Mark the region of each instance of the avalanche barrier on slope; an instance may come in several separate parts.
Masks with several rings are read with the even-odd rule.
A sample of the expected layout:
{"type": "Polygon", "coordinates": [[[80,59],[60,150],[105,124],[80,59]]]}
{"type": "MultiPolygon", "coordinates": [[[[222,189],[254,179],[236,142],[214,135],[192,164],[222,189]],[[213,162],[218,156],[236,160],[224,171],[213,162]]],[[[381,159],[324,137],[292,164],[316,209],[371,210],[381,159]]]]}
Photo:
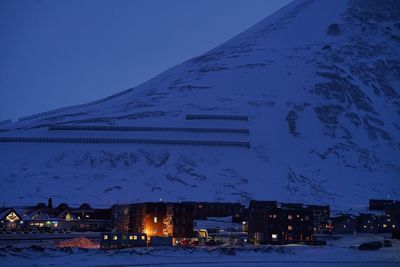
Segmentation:
{"type": "Polygon", "coordinates": [[[94,131],[156,131],[181,132],[204,133],[219,133],[240,134],[244,134],[249,135],[249,129],[222,128],[193,128],[171,127],[144,127],[122,126],[95,126],[81,125],[77,126],[71,125],[50,125],[49,128],[50,131],[94,131]]]}
{"type": "Polygon", "coordinates": [[[56,138],[24,137],[0,137],[0,143],[12,143],[16,142],[29,143],[77,143],[100,144],[147,144],[170,145],[175,145],[198,146],[210,146],[231,147],[250,148],[250,142],[228,141],[217,141],[195,140],[180,140],[158,139],[140,139],[118,138],[56,138]]]}
{"type": "Polygon", "coordinates": [[[238,115],[223,115],[205,114],[201,115],[191,114],[187,114],[186,116],[186,120],[235,120],[248,121],[248,116],[238,115]]]}

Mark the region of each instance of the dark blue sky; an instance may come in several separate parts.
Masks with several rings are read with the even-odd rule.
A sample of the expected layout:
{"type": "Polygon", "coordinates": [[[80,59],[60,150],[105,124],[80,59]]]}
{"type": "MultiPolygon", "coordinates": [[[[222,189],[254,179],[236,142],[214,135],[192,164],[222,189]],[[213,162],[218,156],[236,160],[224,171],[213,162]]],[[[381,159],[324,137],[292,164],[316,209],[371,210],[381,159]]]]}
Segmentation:
{"type": "Polygon", "coordinates": [[[289,0],[128,0],[0,0],[0,120],[19,117],[64,106],[83,103],[103,97],[137,85],[165,70],[190,58],[205,52],[239,33],[291,1],[289,0]]]}

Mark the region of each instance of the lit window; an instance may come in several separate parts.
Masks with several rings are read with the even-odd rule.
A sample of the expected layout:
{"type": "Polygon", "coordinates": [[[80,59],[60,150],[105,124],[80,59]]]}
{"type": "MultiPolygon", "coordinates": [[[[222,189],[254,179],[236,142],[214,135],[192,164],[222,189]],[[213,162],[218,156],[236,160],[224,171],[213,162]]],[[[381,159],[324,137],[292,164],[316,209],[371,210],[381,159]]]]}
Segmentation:
{"type": "Polygon", "coordinates": [[[12,223],[13,222],[19,220],[19,217],[13,212],[12,212],[6,217],[6,221],[8,221],[12,223]]]}
{"type": "Polygon", "coordinates": [[[113,240],[118,240],[118,236],[116,235],[114,235],[113,238],[113,240]]]}
{"type": "Polygon", "coordinates": [[[103,238],[104,240],[108,240],[108,235],[104,235],[103,238]]]}
{"type": "Polygon", "coordinates": [[[65,217],[66,222],[67,221],[71,221],[72,219],[72,217],[70,213],[67,213],[65,217]]]}
{"type": "Polygon", "coordinates": [[[145,240],[145,236],[141,236],[141,239],[144,240],[145,240]]]}
{"type": "Polygon", "coordinates": [[[363,228],[367,228],[366,224],[365,226],[364,224],[363,228]]]}
{"type": "Polygon", "coordinates": [[[346,228],[346,225],[343,225],[343,228],[346,228]]]}
{"type": "Polygon", "coordinates": [[[135,234],[134,236],[134,240],[137,240],[137,236],[135,234]]]}
{"type": "Polygon", "coordinates": [[[154,223],[157,223],[158,220],[157,217],[154,217],[154,223]]]}
{"type": "Polygon", "coordinates": [[[393,223],[392,228],[396,228],[396,227],[393,223]]]}
{"type": "Polygon", "coordinates": [[[278,239],[278,238],[277,234],[272,234],[272,240],[275,241],[278,239]]]}
{"type": "Polygon", "coordinates": [[[275,215],[274,213],[273,218],[276,219],[277,217],[276,213],[275,215]]]}
{"type": "Polygon", "coordinates": [[[293,230],[293,226],[289,225],[288,228],[289,231],[292,231],[293,230]]]}
{"type": "Polygon", "coordinates": [[[292,215],[288,215],[288,220],[292,220],[293,218],[293,216],[292,215]]]}
{"type": "Polygon", "coordinates": [[[301,215],[297,214],[297,218],[299,218],[299,216],[301,215]]]}
{"type": "Polygon", "coordinates": [[[383,228],[386,228],[387,226],[387,224],[383,224],[383,228]]]}

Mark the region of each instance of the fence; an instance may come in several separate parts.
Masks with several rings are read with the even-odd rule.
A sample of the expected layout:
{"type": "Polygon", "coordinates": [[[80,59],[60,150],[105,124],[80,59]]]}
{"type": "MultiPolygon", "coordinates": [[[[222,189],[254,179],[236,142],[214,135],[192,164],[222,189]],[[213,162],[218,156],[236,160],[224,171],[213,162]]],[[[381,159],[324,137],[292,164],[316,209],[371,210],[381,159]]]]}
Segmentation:
{"type": "Polygon", "coordinates": [[[62,125],[50,125],[48,130],[55,131],[61,130],[64,131],[107,131],[157,131],[180,132],[205,133],[227,133],[240,134],[244,134],[248,135],[250,130],[246,129],[222,128],[191,128],[169,127],[141,127],[119,126],[84,126],[62,125]]]}
{"type": "Polygon", "coordinates": [[[187,114],[186,116],[186,120],[237,120],[248,121],[248,116],[238,115],[203,115],[187,114]]]}
{"type": "Polygon", "coordinates": [[[0,143],[21,142],[46,143],[80,143],[103,144],[109,143],[112,144],[147,144],[170,145],[175,145],[198,146],[212,146],[231,147],[235,147],[250,148],[250,142],[228,141],[217,141],[195,140],[179,140],[157,139],[139,139],[117,138],[51,138],[29,137],[0,137],[0,143]]]}

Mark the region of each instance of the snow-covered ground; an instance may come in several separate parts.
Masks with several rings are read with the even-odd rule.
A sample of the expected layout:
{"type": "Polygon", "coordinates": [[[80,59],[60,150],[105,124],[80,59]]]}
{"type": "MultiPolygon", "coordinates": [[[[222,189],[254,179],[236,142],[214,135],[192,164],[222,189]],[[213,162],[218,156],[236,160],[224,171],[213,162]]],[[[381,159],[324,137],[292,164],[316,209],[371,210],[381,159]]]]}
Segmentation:
{"type": "Polygon", "coordinates": [[[1,247],[0,252],[0,266],[7,266],[137,266],[281,266],[361,266],[365,267],[376,266],[400,266],[400,241],[394,239],[392,247],[382,248],[377,251],[360,251],[353,247],[365,241],[383,240],[383,236],[379,235],[360,234],[355,236],[351,235],[345,235],[341,239],[329,241],[327,246],[321,247],[314,247],[294,245],[280,246],[262,246],[230,247],[180,248],[176,247],[166,248],[143,248],[103,251],[96,249],[89,250],[75,249],[65,249],[47,248],[42,250],[25,247],[1,247]]]}
{"type": "Polygon", "coordinates": [[[9,203],[34,203],[52,197],[55,202],[88,202],[93,205],[140,201],[155,201],[161,198],[167,201],[239,201],[247,204],[250,199],[263,199],[314,204],[329,204],[333,207],[366,205],[369,198],[400,198],[400,126],[399,122],[400,106],[400,1],[388,0],[344,0],[326,1],[296,0],[237,36],[215,48],[168,70],[139,86],[95,102],[51,111],[21,119],[17,122],[0,124],[0,142],[2,137],[87,137],[140,138],[191,140],[238,141],[251,142],[251,148],[126,144],[0,143],[0,200],[9,203]],[[48,124],[91,125],[245,128],[250,130],[250,135],[232,134],[173,132],[139,132],[47,131],[48,124]],[[185,120],[185,114],[249,115],[249,121],[199,120],[185,120]]]}

